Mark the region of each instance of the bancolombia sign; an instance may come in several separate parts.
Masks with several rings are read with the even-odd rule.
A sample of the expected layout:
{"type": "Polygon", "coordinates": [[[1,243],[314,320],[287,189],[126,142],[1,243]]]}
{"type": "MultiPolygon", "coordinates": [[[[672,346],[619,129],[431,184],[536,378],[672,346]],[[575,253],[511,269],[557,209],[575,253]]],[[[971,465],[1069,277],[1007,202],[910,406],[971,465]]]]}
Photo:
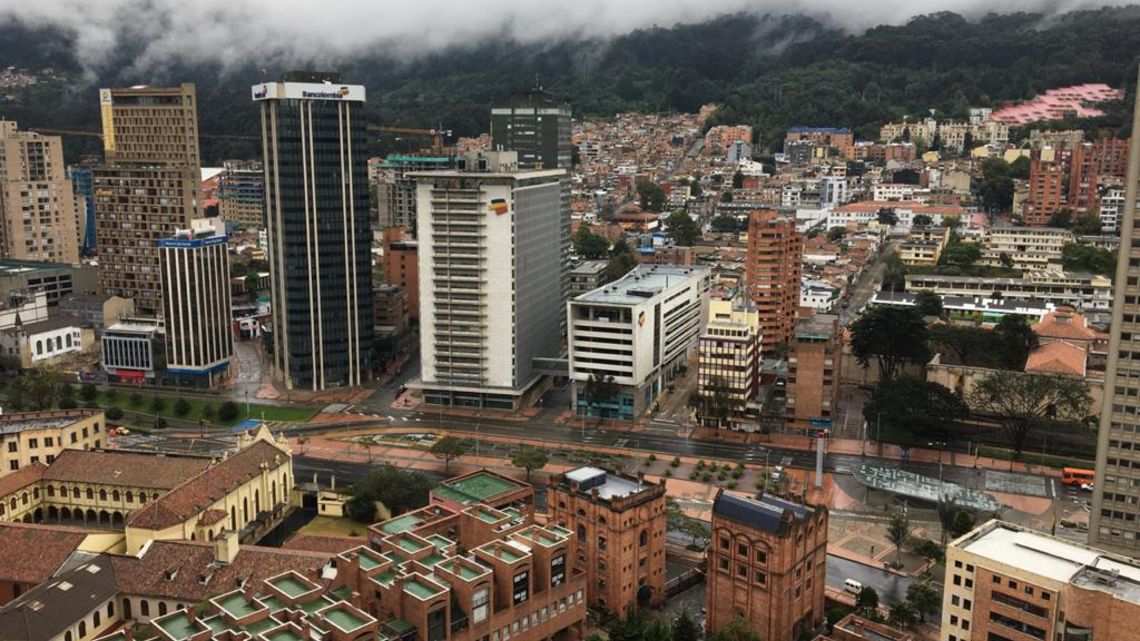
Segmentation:
{"type": "Polygon", "coordinates": [[[340,85],[317,83],[298,83],[286,82],[284,83],[261,83],[252,87],[252,98],[256,101],[271,99],[293,99],[365,102],[365,87],[358,85],[340,85]]]}

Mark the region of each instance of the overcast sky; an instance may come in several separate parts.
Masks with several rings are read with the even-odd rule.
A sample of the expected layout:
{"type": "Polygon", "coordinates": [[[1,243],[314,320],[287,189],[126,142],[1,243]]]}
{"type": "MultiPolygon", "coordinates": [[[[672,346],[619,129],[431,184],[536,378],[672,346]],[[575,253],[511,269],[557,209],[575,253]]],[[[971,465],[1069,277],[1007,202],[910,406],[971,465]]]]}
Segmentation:
{"type": "Polygon", "coordinates": [[[1050,12],[1126,3],[1113,0],[849,0],[463,0],[0,0],[0,21],[19,19],[34,25],[53,24],[69,27],[78,34],[78,55],[89,64],[95,64],[124,36],[150,42],[140,66],[159,64],[173,55],[191,61],[217,61],[226,65],[293,58],[331,61],[384,44],[410,55],[483,37],[507,37],[530,42],[562,35],[608,35],[652,25],[668,26],[741,10],[778,13],[806,13],[855,31],[883,23],[899,23],[916,14],[947,10],[975,16],[994,11],[1036,10],[1050,12]]]}

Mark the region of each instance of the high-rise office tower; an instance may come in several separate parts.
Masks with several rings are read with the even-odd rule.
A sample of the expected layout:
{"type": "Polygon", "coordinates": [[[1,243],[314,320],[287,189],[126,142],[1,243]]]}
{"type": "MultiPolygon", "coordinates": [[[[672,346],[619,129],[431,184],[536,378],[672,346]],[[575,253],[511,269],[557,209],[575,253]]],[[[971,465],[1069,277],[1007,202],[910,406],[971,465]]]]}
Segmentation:
{"type": "Polygon", "coordinates": [[[164,306],[167,370],[176,383],[198,387],[212,387],[226,375],[233,355],[227,238],[218,219],[193,220],[189,229],[180,229],[170,238],[158,241],[164,306]]]}
{"type": "Polygon", "coordinates": [[[271,279],[275,376],[289,389],[323,390],[334,387],[359,385],[369,378],[373,323],[368,180],[367,176],[366,121],[361,111],[365,102],[364,86],[343,84],[336,73],[289,72],[280,81],[255,85],[251,91],[261,113],[267,230],[271,279]]]}
{"type": "MultiPolygon", "coordinates": [[[[553,96],[540,88],[513,93],[507,105],[492,108],[491,135],[496,149],[517,151],[519,169],[563,169],[567,171],[561,186],[561,218],[559,255],[561,267],[560,292],[564,304],[569,298],[571,239],[571,214],[570,210],[571,190],[569,173],[572,167],[571,110],[568,104],[555,102],[553,96]]],[[[561,332],[565,335],[565,316],[560,317],[561,332]]]]}
{"type": "Polygon", "coordinates": [[[189,228],[191,219],[200,218],[200,161],[197,138],[195,85],[184,84],[176,88],[140,87],[100,90],[105,164],[92,169],[92,186],[95,203],[95,224],[100,256],[100,280],[104,293],[134,299],[136,310],[143,315],[159,315],[162,309],[162,294],[157,240],[171,237],[178,229],[189,228]]]}
{"type": "Polygon", "coordinates": [[[796,230],[794,217],[785,216],[773,210],[756,210],[750,215],[745,285],[748,295],[755,304],[759,314],[762,351],[767,352],[779,344],[790,344],[794,333],[800,292],[804,239],[803,234],[796,230]]]}
{"type": "Polygon", "coordinates": [[[264,173],[260,163],[255,161],[229,160],[223,162],[224,168],[219,180],[218,192],[219,214],[224,220],[251,227],[260,228],[264,227],[264,173]]]}
{"type": "Polygon", "coordinates": [[[532,362],[535,357],[556,357],[562,349],[558,318],[564,314],[560,288],[560,269],[551,268],[552,258],[559,253],[562,169],[521,171],[515,152],[488,152],[457,159],[457,170],[418,173],[418,220],[422,385],[425,401],[435,404],[516,409],[533,400],[531,392],[541,379],[532,362]]]}
{"type": "Polygon", "coordinates": [[[92,179],[92,172],[90,166],[73,166],[68,168],[68,176],[71,181],[77,209],[79,213],[80,239],[80,250],[82,254],[89,255],[95,252],[97,247],[97,239],[95,215],[95,203],[92,179]]]}
{"type": "Polygon", "coordinates": [[[492,108],[491,134],[495,148],[516,151],[520,169],[539,169],[570,168],[572,160],[571,137],[571,111],[569,105],[557,103],[551,94],[540,89],[512,93],[508,105],[492,108]]]}
{"type": "MultiPolygon", "coordinates": [[[[1134,556],[1140,555],[1140,421],[1140,290],[1140,249],[1134,241],[1137,215],[1137,200],[1140,196],[1140,136],[1134,135],[1131,139],[1123,210],[1120,225],[1122,239],[1116,271],[1109,346],[1104,388],[1106,397],[1101,410],[1094,491],[1089,530],[1089,545],[1114,548],[1134,556]]],[[[1140,99],[1134,106],[1133,131],[1140,125],[1140,99]]]]}
{"type": "Polygon", "coordinates": [[[79,259],[79,242],[78,213],[71,183],[66,174],[60,138],[19,131],[14,121],[0,121],[0,251],[6,258],[64,263],[77,263],[79,259]]]}

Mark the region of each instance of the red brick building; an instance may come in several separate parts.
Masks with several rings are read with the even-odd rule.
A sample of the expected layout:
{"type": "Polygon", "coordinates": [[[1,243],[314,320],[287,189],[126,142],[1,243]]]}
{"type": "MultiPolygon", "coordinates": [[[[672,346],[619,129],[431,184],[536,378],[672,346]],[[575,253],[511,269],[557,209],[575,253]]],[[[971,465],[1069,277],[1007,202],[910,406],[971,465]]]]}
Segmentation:
{"type": "Polygon", "coordinates": [[[1068,205],[1077,216],[1099,210],[1099,187],[1104,184],[1106,179],[1111,178],[1123,180],[1126,175],[1130,143],[1130,139],[1102,138],[1092,143],[1085,143],[1073,148],[1068,191],[1068,205]]]}
{"type": "Polygon", "coordinates": [[[799,321],[789,351],[787,393],[785,408],[786,419],[791,427],[800,430],[810,430],[816,427],[815,422],[833,420],[838,407],[839,374],[841,370],[842,348],[838,326],[838,316],[821,314],[799,321]]]}
{"type": "Polygon", "coordinates": [[[583,467],[556,478],[549,487],[548,503],[551,521],[577,534],[578,554],[575,567],[583,567],[587,577],[587,603],[620,616],[633,606],[661,604],[664,600],[666,519],[665,514],[665,485],[646,482],[642,475],[633,478],[590,467],[583,467]]]}
{"type": "Polygon", "coordinates": [[[1052,215],[1064,207],[1066,203],[1065,163],[1057,159],[1051,161],[1043,160],[1039,150],[1032,152],[1030,163],[1029,193],[1022,210],[1022,217],[1025,224],[1031,226],[1046,226],[1052,215]]]}
{"type": "Polygon", "coordinates": [[[804,235],[795,229],[795,219],[772,210],[758,210],[752,212],[749,220],[745,283],[748,296],[755,304],[759,315],[762,351],[766,352],[778,345],[790,343],[793,335],[799,303],[804,241],[804,235]]]}
{"type": "Polygon", "coordinates": [[[408,231],[402,227],[388,227],[383,230],[383,272],[382,277],[385,284],[402,286],[407,295],[408,316],[412,319],[418,319],[420,315],[419,298],[418,243],[406,237],[408,231]]]}
{"type": "Polygon", "coordinates": [[[800,505],[767,494],[755,499],[744,498],[719,490],[714,502],[706,584],[707,632],[713,635],[736,617],[742,617],[764,641],[794,641],[802,631],[815,631],[825,619],[824,609],[828,515],[826,507],[800,505]]]}

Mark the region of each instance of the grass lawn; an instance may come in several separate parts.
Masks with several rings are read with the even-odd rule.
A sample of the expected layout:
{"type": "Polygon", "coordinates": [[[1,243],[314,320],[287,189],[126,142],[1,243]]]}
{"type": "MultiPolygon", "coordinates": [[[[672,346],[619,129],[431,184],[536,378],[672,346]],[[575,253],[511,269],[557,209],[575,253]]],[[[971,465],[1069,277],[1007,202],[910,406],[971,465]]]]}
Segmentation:
{"type": "Polygon", "coordinates": [[[367,531],[366,526],[346,518],[338,518],[322,516],[316,516],[314,519],[300,529],[297,534],[323,536],[335,536],[359,538],[366,538],[367,531]]]}
{"type": "Polygon", "coordinates": [[[225,401],[185,397],[190,406],[189,412],[180,416],[174,412],[174,405],[180,396],[168,394],[157,394],[153,391],[140,391],[141,402],[136,405],[131,403],[132,392],[119,389],[113,398],[108,398],[106,392],[100,392],[96,399],[97,404],[105,408],[115,406],[127,411],[176,419],[197,423],[208,406],[212,409],[212,417],[205,420],[206,424],[219,425],[232,425],[251,418],[273,421],[298,422],[307,420],[317,413],[316,409],[304,407],[290,407],[250,404],[248,415],[246,411],[246,403],[236,402],[238,409],[238,417],[232,421],[222,422],[217,417],[218,410],[225,401]],[[162,411],[155,412],[152,403],[156,397],[164,401],[162,411]]]}

